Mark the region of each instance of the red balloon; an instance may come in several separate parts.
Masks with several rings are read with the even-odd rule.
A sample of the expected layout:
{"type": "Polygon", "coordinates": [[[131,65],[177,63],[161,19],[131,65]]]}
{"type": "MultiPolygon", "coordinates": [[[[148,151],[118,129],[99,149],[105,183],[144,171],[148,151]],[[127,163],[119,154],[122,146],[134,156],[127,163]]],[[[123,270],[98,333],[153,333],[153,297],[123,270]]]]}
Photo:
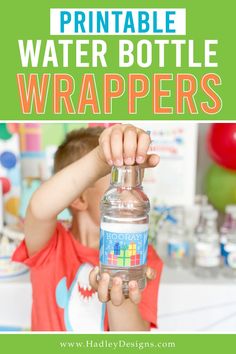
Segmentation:
{"type": "Polygon", "coordinates": [[[211,125],[208,136],[208,149],[211,156],[216,163],[228,169],[236,170],[236,123],[215,123],[211,125]]]}
{"type": "Polygon", "coordinates": [[[11,183],[9,179],[4,177],[0,177],[0,181],[2,185],[2,193],[5,194],[9,192],[11,188],[11,183]]]}

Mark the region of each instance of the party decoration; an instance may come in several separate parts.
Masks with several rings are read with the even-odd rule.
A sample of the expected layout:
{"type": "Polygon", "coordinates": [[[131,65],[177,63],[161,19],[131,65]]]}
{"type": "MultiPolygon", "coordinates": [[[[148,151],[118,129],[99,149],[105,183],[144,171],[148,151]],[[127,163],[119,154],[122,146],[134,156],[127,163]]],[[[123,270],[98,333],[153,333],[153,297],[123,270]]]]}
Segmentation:
{"type": "MultiPolygon", "coordinates": [[[[3,189],[3,193],[4,223],[8,225],[15,224],[18,222],[18,215],[16,214],[17,208],[17,197],[19,202],[20,192],[21,175],[20,172],[20,163],[19,138],[18,134],[13,132],[17,127],[12,122],[12,127],[9,122],[8,124],[4,126],[5,132],[12,133],[7,135],[8,139],[4,140],[0,139],[0,175],[3,189]],[[7,207],[6,209],[5,204],[7,207]]],[[[1,123],[0,126],[1,132],[3,132],[3,126],[1,123]]]]}
{"type": "Polygon", "coordinates": [[[89,128],[90,127],[94,127],[98,126],[106,128],[110,127],[117,124],[118,123],[107,123],[109,122],[103,123],[99,123],[95,122],[97,123],[88,123],[89,128]]]}
{"type": "Polygon", "coordinates": [[[7,140],[11,138],[12,136],[11,132],[9,131],[6,123],[0,123],[0,139],[5,140],[7,140]]]}
{"type": "Polygon", "coordinates": [[[38,179],[33,179],[27,178],[22,180],[21,193],[21,198],[20,202],[19,215],[23,218],[25,218],[26,213],[29,202],[33,194],[40,185],[41,183],[42,182],[38,179]]]}
{"type": "Polygon", "coordinates": [[[216,123],[211,126],[209,131],[208,138],[208,149],[211,156],[217,164],[221,165],[221,166],[229,169],[236,170],[236,123],[216,123]]]}
{"type": "Polygon", "coordinates": [[[11,183],[9,179],[5,177],[0,177],[0,182],[2,185],[2,193],[5,194],[9,192],[11,188],[11,183]]]}
{"type": "Polygon", "coordinates": [[[49,147],[54,146],[59,147],[57,146],[61,144],[65,137],[65,135],[71,131],[80,129],[84,127],[85,128],[89,125],[86,123],[56,123],[58,124],[52,123],[48,123],[50,124],[41,124],[42,145],[42,150],[46,150],[49,147]]]}
{"type": "Polygon", "coordinates": [[[11,169],[15,167],[17,161],[16,157],[14,153],[9,151],[4,151],[0,156],[0,161],[3,167],[7,169],[11,169]]]}
{"type": "Polygon", "coordinates": [[[8,131],[12,134],[18,133],[19,129],[19,124],[21,123],[7,123],[7,127],[8,131]]]}
{"type": "Polygon", "coordinates": [[[10,197],[5,203],[4,208],[5,206],[5,211],[12,215],[17,217],[19,213],[19,209],[20,201],[19,197],[10,197]]]}
{"type": "Polygon", "coordinates": [[[10,180],[12,185],[15,187],[19,187],[21,184],[20,168],[19,163],[18,163],[15,168],[13,168],[9,170],[7,170],[7,176],[9,180],[10,180]]]}
{"type": "Polygon", "coordinates": [[[20,142],[21,153],[22,152],[40,152],[42,147],[41,140],[41,124],[39,123],[22,123],[19,128],[20,142]]]}
{"type": "Polygon", "coordinates": [[[224,213],[226,205],[232,204],[236,204],[236,173],[229,170],[223,168],[217,165],[213,164],[210,168],[206,176],[205,181],[205,190],[208,197],[210,203],[212,203],[215,208],[223,212],[224,213]]]}

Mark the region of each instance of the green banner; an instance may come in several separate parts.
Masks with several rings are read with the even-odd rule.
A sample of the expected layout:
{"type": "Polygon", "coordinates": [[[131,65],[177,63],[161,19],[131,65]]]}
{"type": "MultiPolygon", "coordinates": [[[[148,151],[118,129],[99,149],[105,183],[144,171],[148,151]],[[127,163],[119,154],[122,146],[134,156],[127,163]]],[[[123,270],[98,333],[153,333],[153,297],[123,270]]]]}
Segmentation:
{"type": "Polygon", "coordinates": [[[114,352],[125,353],[164,353],[183,354],[192,353],[190,354],[209,353],[220,354],[226,352],[229,354],[234,353],[235,349],[236,339],[236,335],[217,335],[201,334],[195,335],[191,334],[187,335],[181,334],[161,334],[155,335],[151,334],[147,335],[143,334],[121,334],[99,335],[83,334],[85,335],[71,334],[66,335],[52,334],[45,335],[39,334],[33,334],[25,335],[16,334],[12,335],[1,335],[1,347],[5,353],[10,354],[18,352],[26,354],[31,353],[46,353],[60,354],[75,353],[110,353],[114,352]]]}
{"type": "Polygon", "coordinates": [[[236,2],[228,0],[222,2],[211,0],[206,1],[162,0],[158,1],[124,0],[113,2],[105,0],[71,1],[36,1],[23,0],[15,3],[7,1],[1,2],[1,55],[0,59],[1,83],[0,116],[5,120],[60,119],[75,120],[124,120],[129,119],[142,120],[146,119],[205,120],[232,120],[236,119],[235,96],[235,82],[236,78],[235,63],[235,18],[236,2]],[[59,17],[58,12],[50,16],[50,9],[66,10],[59,17]],[[109,10],[108,13],[102,13],[100,9],[109,10]],[[111,31],[116,27],[117,33],[111,31]],[[184,10],[181,15],[179,8],[184,10]],[[139,9],[135,15],[134,9],[139,9]]]}

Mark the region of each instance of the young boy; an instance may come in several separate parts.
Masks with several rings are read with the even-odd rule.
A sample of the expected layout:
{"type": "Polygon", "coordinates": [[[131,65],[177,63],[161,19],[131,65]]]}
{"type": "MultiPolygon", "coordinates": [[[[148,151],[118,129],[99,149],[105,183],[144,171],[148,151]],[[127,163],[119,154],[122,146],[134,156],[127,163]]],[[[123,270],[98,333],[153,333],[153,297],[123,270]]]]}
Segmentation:
{"type": "Polygon", "coordinates": [[[33,293],[32,320],[32,330],[41,331],[59,331],[96,332],[104,330],[117,331],[144,331],[157,324],[157,297],[162,263],[153,248],[149,245],[147,276],[149,280],[146,288],[141,294],[135,281],[129,282],[129,298],[125,299],[122,293],[122,280],[118,277],[114,278],[110,292],[108,291],[109,275],[104,273],[98,281],[100,211],[99,206],[100,200],[109,184],[109,174],[112,165],[117,166],[139,164],[144,167],[156,167],[160,158],[156,155],[146,155],[151,141],[148,135],[142,130],[130,125],[116,125],[104,130],[100,128],[91,128],[78,130],[70,133],[55,155],[55,175],[43,184],[34,194],[29,204],[25,222],[25,239],[18,248],[13,256],[14,261],[22,262],[31,268],[31,278],[33,293]],[[57,215],[67,207],[71,210],[72,218],[72,224],[69,230],[65,229],[57,220],[57,215]]]}

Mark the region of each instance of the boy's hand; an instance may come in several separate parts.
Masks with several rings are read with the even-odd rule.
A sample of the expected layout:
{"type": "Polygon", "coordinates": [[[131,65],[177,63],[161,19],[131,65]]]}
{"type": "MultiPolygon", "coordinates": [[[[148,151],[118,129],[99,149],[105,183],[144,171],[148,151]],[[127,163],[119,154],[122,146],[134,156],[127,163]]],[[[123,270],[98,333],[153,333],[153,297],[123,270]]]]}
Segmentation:
{"type": "Polygon", "coordinates": [[[148,155],[147,154],[151,141],[150,136],[143,130],[135,127],[131,125],[122,124],[118,124],[104,130],[99,139],[98,153],[101,160],[111,166],[117,166],[139,164],[145,167],[154,167],[158,164],[159,160],[159,156],[154,154],[148,155]]]}
{"type": "MultiPolygon", "coordinates": [[[[90,284],[98,293],[98,297],[101,302],[106,302],[111,301],[113,305],[118,306],[122,305],[125,299],[122,290],[122,278],[118,277],[113,278],[113,284],[111,290],[108,289],[109,283],[110,278],[108,273],[103,273],[98,281],[97,278],[99,271],[99,267],[95,267],[90,273],[89,280],[90,280],[90,284]]],[[[138,304],[141,300],[141,292],[136,281],[129,281],[129,298],[134,304],[138,304]]],[[[156,271],[148,266],[146,273],[147,280],[153,280],[156,276],[156,271]]]]}

